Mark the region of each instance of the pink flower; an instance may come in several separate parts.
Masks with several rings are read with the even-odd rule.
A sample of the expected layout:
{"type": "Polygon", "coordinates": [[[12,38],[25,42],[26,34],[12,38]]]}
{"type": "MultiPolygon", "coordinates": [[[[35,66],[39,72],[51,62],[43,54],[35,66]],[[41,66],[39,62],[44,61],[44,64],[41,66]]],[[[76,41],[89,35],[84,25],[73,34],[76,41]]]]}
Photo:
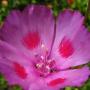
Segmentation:
{"type": "Polygon", "coordinates": [[[14,10],[10,12],[10,13],[7,17],[3,26],[0,31],[0,39],[1,37],[0,44],[0,71],[5,77],[8,81],[10,85],[15,84],[21,85],[25,90],[58,90],[67,86],[80,86],[87,80],[90,73],[88,66],[84,65],[89,62],[90,58],[90,34],[87,29],[83,24],[84,18],[85,17],[81,15],[80,12],[76,11],[66,10],[60,13],[55,21],[52,10],[49,9],[44,6],[36,5],[31,5],[24,9],[22,12],[18,10],[14,10]]]}

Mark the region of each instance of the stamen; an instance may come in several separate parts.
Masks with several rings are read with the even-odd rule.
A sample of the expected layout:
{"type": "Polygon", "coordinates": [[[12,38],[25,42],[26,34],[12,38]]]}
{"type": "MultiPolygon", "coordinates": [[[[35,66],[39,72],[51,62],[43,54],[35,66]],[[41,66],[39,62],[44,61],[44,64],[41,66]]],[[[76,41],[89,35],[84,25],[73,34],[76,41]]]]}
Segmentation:
{"type": "Polygon", "coordinates": [[[41,44],[41,48],[45,48],[45,45],[43,44],[41,44]]]}
{"type": "Polygon", "coordinates": [[[44,60],[44,56],[41,56],[41,59],[44,60]]]}
{"type": "Polygon", "coordinates": [[[36,70],[39,75],[42,76],[46,77],[47,76],[51,73],[53,73],[53,71],[57,70],[55,69],[54,68],[55,61],[50,59],[51,60],[47,60],[44,56],[41,56],[41,60],[37,61],[39,62],[35,64],[37,65],[34,66],[36,66],[36,70]]]}
{"type": "Polygon", "coordinates": [[[45,46],[46,45],[42,43],[41,46],[42,50],[46,52],[47,55],[48,52],[48,48],[45,46]]]}

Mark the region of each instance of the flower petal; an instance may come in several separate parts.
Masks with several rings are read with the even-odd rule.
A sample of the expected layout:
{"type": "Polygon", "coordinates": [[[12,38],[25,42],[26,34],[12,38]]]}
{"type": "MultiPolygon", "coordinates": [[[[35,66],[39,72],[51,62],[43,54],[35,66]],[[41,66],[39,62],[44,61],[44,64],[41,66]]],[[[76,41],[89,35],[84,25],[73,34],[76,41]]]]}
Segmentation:
{"type": "Polygon", "coordinates": [[[31,54],[35,54],[40,52],[42,53],[43,51],[41,46],[42,46],[43,43],[45,47],[45,48],[50,49],[51,47],[54,31],[54,19],[52,13],[52,11],[48,8],[44,6],[40,5],[31,5],[30,7],[30,5],[24,9],[23,12],[17,11],[19,10],[14,10],[8,15],[4,24],[1,31],[0,32],[0,37],[4,40],[17,48],[21,50],[25,53],[27,53],[28,57],[31,54]]]}
{"type": "Polygon", "coordinates": [[[83,83],[84,85],[84,83],[88,78],[90,74],[89,68],[86,66],[80,69],[75,69],[71,70],[61,71],[58,73],[52,75],[48,77],[47,76],[46,82],[47,80],[47,85],[50,87],[56,88],[54,87],[63,88],[67,86],[81,86],[83,83]]]}
{"type": "Polygon", "coordinates": [[[29,59],[31,58],[28,58],[22,53],[15,48],[9,44],[5,42],[0,40],[0,73],[1,73],[5,76],[6,80],[10,83],[9,84],[13,85],[14,84],[18,84],[22,86],[24,88],[26,89],[24,90],[28,90],[30,82],[32,82],[34,77],[35,77],[35,73],[34,75],[35,72],[33,70],[33,66],[30,61],[29,59]]]}
{"type": "Polygon", "coordinates": [[[56,88],[52,87],[49,87],[45,81],[45,79],[42,79],[40,76],[39,78],[35,78],[33,83],[31,83],[29,89],[32,90],[61,90],[59,88],[55,87],[56,88]]]}
{"type": "Polygon", "coordinates": [[[26,63],[26,65],[28,61],[31,65],[31,62],[30,61],[34,58],[31,58],[31,55],[28,59],[27,55],[26,57],[24,53],[16,49],[16,48],[4,41],[0,40],[0,57],[2,58],[6,58],[10,61],[16,62],[14,61],[16,61],[20,63],[26,63]],[[18,59],[19,59],[19,60],[18,61],[18,59]]]}
{"type": "Polygon", "coordinates": [[[30,62],[34,60],[31,58],[27,58],[27,56],[26,56],[21,52],[11,45],[6,42],[0,40],[0,73],[2,73],[5,77],[7,81],[8,81],[10,85],[17,84],[21,86],[26,90],[30,89],[35,90],[33,89],[38,90],[43,90],[41,89],[46,90],[56,90],[52,88],[49,88],[45,83],[44,79],[43,79],[37,75],[35,71],[36,71],[34,66],[32,64],[34,63],[30,62]],[[28,60],[31,59],[33,60],[28,60]],[[38,88],[37,86],[38,84],[38,88]]]}
{"type": "MultiPolygon", "coordinates": [[[[13,70],[13,69],[9,63],[8,65],[6,64],[0,63],[0,74],[1,72],[7,81],[8,81],[9,85],[18,85],[22,86],[25,90],[28,90],[29,84],[29,83],[28,79],[23,79],[18,77],[13,70]],[[26,84],[26,82],[27,82],[27,83],[26,84]]],[[[1,60],[1,59],[0,58],[0,60],[1,60]]]]}
{"type": "Polygon", "coordinates": [[[79,65],[85,64],[89,62],[90,60],[90,53],[89,55],[90,47],[90,34],[83,24],[84,17],[79,13],[81,12],[75,11],[73,12],[69,10],[65,10],[64,12],[60,13],[58,18],[57,21],[57,25],[56,36],[55,41],[52,52],[52,56],[56,61],[57,64],[60,68],[61,69],[67,68],[79,65]]]}

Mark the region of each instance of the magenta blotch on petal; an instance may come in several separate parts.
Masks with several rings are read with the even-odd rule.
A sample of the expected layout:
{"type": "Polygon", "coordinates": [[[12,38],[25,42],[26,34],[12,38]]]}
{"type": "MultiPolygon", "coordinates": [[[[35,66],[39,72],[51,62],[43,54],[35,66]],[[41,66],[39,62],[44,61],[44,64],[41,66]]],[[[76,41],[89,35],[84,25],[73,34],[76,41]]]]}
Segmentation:
{"type": "Polygon", "coordinates": [[[37,47],[40,42],[40,37],[38,33],[39,32],[34,32],[32,33],[28,33],[23,39],[23,43],[26,47],[27,48],[31,50],[37,47]]]}
{"type": "Polygon", "coordinates": [[[64,37],[60,43],[59,48],[59,52],[61,56],[62,54],[62,57],[68,58],[70,56],[74,53],[74,49],[72,43],[71,41],[70,43],[70,40],[64,37]]]}

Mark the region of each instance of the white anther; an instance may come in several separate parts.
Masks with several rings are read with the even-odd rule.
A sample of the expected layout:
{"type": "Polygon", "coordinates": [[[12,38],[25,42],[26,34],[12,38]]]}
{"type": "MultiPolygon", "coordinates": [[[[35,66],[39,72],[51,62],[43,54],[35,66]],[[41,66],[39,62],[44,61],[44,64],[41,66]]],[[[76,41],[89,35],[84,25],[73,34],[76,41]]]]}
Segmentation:
{"type": "Polygon", "coordinates": [[[42,46],[40,47],[45,48],[45,45],[43,44],[40,45],[42,46]]]}
{"type": "Polygon", "coordinates": [[[36,64],[37,69],[38,68],[41,68],[43,64],[41,63],[40,63],[36,64]]]}
{"type": "Polygon", "coordinates": [[[49,70],[50,70],[50,68],[47,64],[46,68],[49,70]]]}
{"type": "Polygon", "coordinates": [[[41,56],[41,59],[44,60],[44,56],[41,56]]]}

